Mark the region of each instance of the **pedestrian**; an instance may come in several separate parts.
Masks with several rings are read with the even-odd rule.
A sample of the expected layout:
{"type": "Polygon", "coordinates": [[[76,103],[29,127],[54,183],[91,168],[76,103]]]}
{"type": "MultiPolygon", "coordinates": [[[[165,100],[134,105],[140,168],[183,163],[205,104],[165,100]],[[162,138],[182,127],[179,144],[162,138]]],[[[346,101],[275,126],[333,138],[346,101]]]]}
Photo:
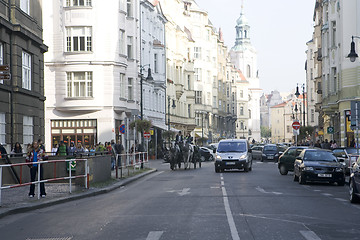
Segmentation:
{"type": "Polygon", "coordinates": [[[338,147],[336,142],[334,139],[333,142],[331,146],[332,149],[334,149],[338,147]]]}
{"type": "Polygon", "coordinates": [[[178,131],[178,134],[176,136],[176,143],[184,142],[183,141],[183,136],[181,131],[178,131]]]}
{"type": "Polygon", "coordinates": [[[76,149],[75,144],[76,143],[72,142],[71,141],[70,146],[68,150],[68,155],[75,156],[76,154],[76,149]]]}
{"type": "Polygon", "coordinates": [[[75,152],[76,156],[81,156],[85,151],[81,143],[79,142],[77,145],[75,152]]]}
{"type": "Polygon", "coordinates": [[[12,149],[11,153],[11,157],[22,157],[23,155],[23,151],[21,146],[19,142],[16,142],[13,149],[12,149]]]}
{"type": "Polygon", "coordinates": [[[0,159],[5,159],[6,160],[8,156],[7,157],[7,152],[5,148],[4,149],[4,144],[2,143],[0,143],[0,159]]]}
{"type": "Polygon", "coordinates": [[[43,149],[43,150],[45,154],[45,147],[43,143],[42,139],[38,139],[38,141],[37,141],[40,148],[43,149]]]}
{"type": "Polygon", "coordinates": [[[317,140],[315,144],[314,143],[314,147],[319,148],[321,148],[321,145],[320,140],[317,140]]]}
{"type": "MultiPolygon", "coordinates": [[[[40,180],[43,180],[43,167],[41,163],[40,166],[39,165],[34,163],[38,162],[42,161],[45,155],[45,153],[43,149],[39,146],[38,142],[34,141],[29,149],[27,153],[26,160],[26,162],[34,164],[29,164],[30,172],[31,182],[35,182],[37,172],[40,176],[40,180]]],[[[40,185],[40,193],[41,197],[45,197],[46,196],[45,187],[43,182],[41,182],[40,185]]],[[[31,184],[30,187],[29,196],[30,198],[34,197],[35,184],[31,184]]]]}
{"type": "Polygon", "coordinates": [[[51,151],[51,155],[56,155],[58,148],[59,147],[58,144],[54,144],[52,150],[51,151]]]}
{"type": "Polygon", "coordinates": [[[64,142],[65,141],[60,141],[60,144],[57,151],[57,155],[61,156],[65,156],[68,155],[68,149],[64,142]]]}
{"type": "Polygon", "coordinates": [[[329,142],[328,143],[328,139],[325,139],[325,141],[323,145],[323,148],[326,149],[330,149],[330,145],[331,146],[329,142]]]}

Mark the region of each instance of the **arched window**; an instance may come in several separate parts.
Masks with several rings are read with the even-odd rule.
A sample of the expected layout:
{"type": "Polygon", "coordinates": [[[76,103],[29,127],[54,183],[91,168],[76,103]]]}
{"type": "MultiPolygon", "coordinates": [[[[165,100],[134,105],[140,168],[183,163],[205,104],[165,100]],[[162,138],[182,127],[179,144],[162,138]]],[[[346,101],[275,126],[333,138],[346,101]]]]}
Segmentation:
{"type": "Polygon", "coordinates": [[[247,65],[247,77],[250,78],[251,78],[251,69],[250,65],[247,65]]]}
{"type": "Polygon", "coordinates": [[[251,110],[249,108],[248,112],[249,116],[249,119],[251,119],[251,110]]]}
{"type": "Polygon", "coordinates": [[[244,30],[244,38],[247,38],[247,30],[244,30]]]}

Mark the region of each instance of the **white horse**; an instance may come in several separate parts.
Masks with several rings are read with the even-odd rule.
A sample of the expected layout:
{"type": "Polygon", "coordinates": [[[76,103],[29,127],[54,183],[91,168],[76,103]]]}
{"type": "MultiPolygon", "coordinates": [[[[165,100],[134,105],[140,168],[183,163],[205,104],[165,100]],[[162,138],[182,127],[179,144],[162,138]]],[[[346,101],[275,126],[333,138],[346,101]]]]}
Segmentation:
{"type": "Polygon", "coordinates": [[[190,162],[192,161],[194,152],[194,147],[189,142],[185,142],[182,147],[182,151],[184,163],[184,165],[185,171],[188,167],[190,170],[190,162]]]}

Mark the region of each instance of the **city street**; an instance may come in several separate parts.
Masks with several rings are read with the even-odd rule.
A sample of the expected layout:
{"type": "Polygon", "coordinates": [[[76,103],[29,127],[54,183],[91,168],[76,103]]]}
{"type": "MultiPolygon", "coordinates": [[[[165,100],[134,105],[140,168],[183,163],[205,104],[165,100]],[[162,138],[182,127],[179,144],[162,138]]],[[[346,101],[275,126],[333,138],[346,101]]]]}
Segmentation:
{"type": "Polygon", "coordinates": [[[212,240],[235,239],[313,239],[360,239],[360,205],[348,203],[348,186],[341,187],[336,185],[318,184],[301,185],[293,181],[292,172],[285,176],[280,175],[275,163],[254,162],[253,171],[249,172],[235,171],[216,173],[212,162],[205,162],[200,169],[170,171],[168,164],[157,161],[151,166],[158,168],[158,171],[120,189],[106,194],[61,204],[22,214],[11,215],[0,219],[0,238],[6,240],[29,239],[62,239],[66,240],[113,239],[163,240],[168,239],[207,239],[212,240]]]}

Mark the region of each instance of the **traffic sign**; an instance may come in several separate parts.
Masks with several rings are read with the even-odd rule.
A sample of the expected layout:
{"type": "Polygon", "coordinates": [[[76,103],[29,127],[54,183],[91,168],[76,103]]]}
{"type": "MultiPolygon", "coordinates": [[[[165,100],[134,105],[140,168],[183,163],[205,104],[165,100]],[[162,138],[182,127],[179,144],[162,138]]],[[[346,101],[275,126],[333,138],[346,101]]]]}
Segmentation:
{"type": "Polygon", "coordinates": [[[0,73],[0,80],[10,80],[10,74],[8,73],[0,73]]]}
{"type": "Polygon", "coordinates": [[[151,135],[150,132],[144,132],[143,134],[144,138],[149,139],[150,139],[151,135]]]}
{"type": "Polygon", "coordinates": [[[300,127],[301,126],[299,122],[298,121],[294,121],[292,125],[293,129],[298,130],[300,127]]]}
{"type": "Polygon", "coordinates": [[[328,127],[327,130],[328,135],[329,134],[333,134],[334,132],[334,127],[328,127]]]}
{"type": "Polygon", "coordinates": [[[119,126],[119,131],[121,134],[125,134],[125,124],[123,124],[119,126]]]}
{"type": "Polygon", "coordinates": [[[0,65],[0,72],[9,72],[10,70],[10,69],[9,65],[0,65]]]}

